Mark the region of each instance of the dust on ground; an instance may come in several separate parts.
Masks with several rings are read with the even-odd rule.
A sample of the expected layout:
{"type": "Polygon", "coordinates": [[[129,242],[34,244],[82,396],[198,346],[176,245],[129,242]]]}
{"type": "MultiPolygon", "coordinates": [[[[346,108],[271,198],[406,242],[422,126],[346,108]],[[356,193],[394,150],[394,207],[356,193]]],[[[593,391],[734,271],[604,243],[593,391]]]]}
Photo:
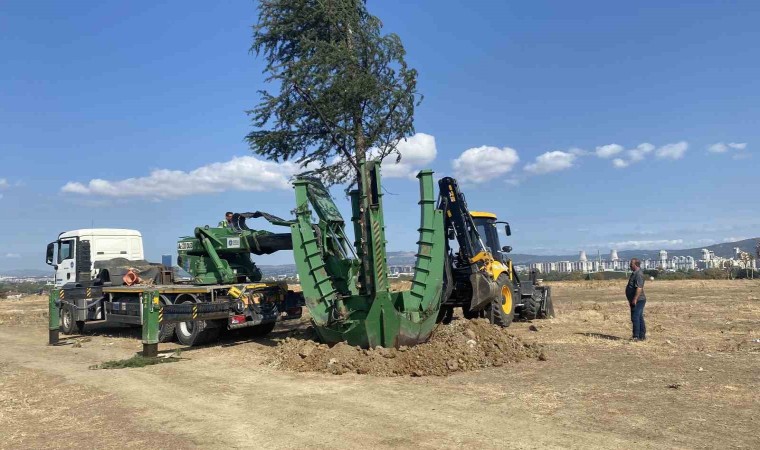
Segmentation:
{"type": "Polygon", "coordinates": [[[316,341],[313,330],[309,327],[305,332],[293,337],[287,337],[276,347],[276,351],[271,360],[274,366],[302,372],[313,371],[340,375],[350,372],[380,376],[413,376],[418,377],[432,375],[441,376],[491,367],[498,367],[527,358],[546,358],[538,344],[526,344],[520,339],[510,335],[506,329],[490,324],[487,319],[466,320],[462,319],[436,328],[428,342],[412,347],[362,349],[341,342],[331,347],[316,341]]]}

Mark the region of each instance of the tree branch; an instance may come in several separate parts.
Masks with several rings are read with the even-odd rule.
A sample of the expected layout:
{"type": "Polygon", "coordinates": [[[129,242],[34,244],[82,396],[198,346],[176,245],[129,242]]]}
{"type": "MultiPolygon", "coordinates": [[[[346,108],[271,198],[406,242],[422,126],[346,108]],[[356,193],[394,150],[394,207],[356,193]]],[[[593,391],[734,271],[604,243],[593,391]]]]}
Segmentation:
{"type": "Polygon", "coordinates": [[[352,157],[350,153],[346,148],[344,144],[338,141],[337,137],[334,132],[334,125],[330,124],[325,118],[318,106],[316,106],[307,93],[302,90],[295,82],[293,86],[296,91],[304,100],[308,104],[315,110],[323,124],[329,132],[333,142],[344,155],[357,172],[359,174],[359,168],[352,157]]]}

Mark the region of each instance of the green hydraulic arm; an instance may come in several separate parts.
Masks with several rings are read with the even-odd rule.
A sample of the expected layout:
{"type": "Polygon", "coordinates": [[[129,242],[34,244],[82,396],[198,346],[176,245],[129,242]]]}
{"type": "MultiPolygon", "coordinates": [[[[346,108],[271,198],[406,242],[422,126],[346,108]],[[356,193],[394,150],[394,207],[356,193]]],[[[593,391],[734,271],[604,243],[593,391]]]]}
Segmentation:
{"type": "Polygon", "coordinates": [[[247,217],[264,217],[274,225],[289,226],[293,221],[286,221],[265,213],[251,213],[233,214],[233,227],[196,227],[193,236],[181,238],[178,244],[178,264],[187,270],[193,277],[194,283],[207,285],[214,284],[226,284],[242,282],[258,282],[262,276],[260,271],[251,258],[251,254],[263,255],[292,248],[290,233],[272,233],[267,231],[249,229],[245,223],[247,217]]]}
{"type": "Polygon", "coordinates": [[[445,258],[445,241],[442,212],[436,206],[432,171],[424,170],[419,173],[421,217],[415,273],[410,290],[390,292],[386,256],[380,166],[380,162],[370,161],[361,166],[362,185],[366,189],[351,192],[353,225],[355,234],[354,249],[350,244],[345,232],[345,223],[324,185],[316,179],[300,178],[295,182],[296,202],[296,221],[290,225],[295,260],[305,298],[319,336],[325,343],[343,342],[364,347],[412,345],[426,341],[434,329],[440,308],[445,258]],[[312,223],[312,207],[316,213],[319,223],[312,223]],[[360,240],[366,235],[366,243],[360,240]]]}

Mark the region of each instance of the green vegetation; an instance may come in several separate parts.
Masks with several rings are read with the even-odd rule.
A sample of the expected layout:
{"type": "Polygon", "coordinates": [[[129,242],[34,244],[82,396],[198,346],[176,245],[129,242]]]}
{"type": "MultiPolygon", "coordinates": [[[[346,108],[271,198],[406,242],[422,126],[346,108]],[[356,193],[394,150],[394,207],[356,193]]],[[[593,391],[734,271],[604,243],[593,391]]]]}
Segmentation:
{"type": "Polygon", "coordinates": [[[89,368],[93,370],[100,369],[112,369],[135,368],[139,368],[152,365],[159,364],[176,362],[180,360],[180,358],[178,358],[179,352],[177,352],[169,357],[145,357],[139,354],[127,359],[107,361],[97,365],[90,366],[89,368]]]}
{"type": "Polygon", "coordinates": [[[249,113],[255,129],[245,137],[254,152],[272,160],[293,160],[303,167],[309,165],[322,167],[315,171],[327,184],[357,181],[360,164],[370,158],[383,158],[392,154],[400,158],[396,146],[400,140],[414,133],[413,114],[417,101],[416,84],[417,72],[406,65],[404,48],[399,37],[393,33],[382,35],[382,21],[369,13],[364,0],[261,0],[259,4],[258,24],[254,26],[252,52],[264,57],[267,80],[277,86],[278,92],[259,91],[263,100],[249,113]]]}
{"type": "Polygon", "coordinates": [[[44,282],[32,282],[12,283],[14,284],[0,282],[0,299],[6,298],[8,294],[18,293],[23,294],[34,294],[46,291],[50,287],[44,282]]]}

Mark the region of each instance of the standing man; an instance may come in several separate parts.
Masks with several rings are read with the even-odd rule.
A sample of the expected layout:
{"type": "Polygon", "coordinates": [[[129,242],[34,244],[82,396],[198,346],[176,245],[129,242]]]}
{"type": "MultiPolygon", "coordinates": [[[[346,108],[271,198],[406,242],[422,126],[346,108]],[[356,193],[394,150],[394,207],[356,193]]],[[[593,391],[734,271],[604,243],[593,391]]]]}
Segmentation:
{"type": "Polygon", "coordinates": [[[646,297],[644,293],[644,278],[640,267],[641,263],[639,259],[633,258],[630,262],[630,268],[632,272],[629,278],[626,288],[626,296],[630,306],[633,331],[633,340],[638,341],[642,341],[646,339],[646,330],[644,318],[644,309],[646,301],[646,297]]]}
{"type": "Polygon", "coordinates": [[[233,213],[229,211],[225,213],[225,220],[219,222],[218,227],[223,228],[232,228],[232,223],[233,213]]]}

